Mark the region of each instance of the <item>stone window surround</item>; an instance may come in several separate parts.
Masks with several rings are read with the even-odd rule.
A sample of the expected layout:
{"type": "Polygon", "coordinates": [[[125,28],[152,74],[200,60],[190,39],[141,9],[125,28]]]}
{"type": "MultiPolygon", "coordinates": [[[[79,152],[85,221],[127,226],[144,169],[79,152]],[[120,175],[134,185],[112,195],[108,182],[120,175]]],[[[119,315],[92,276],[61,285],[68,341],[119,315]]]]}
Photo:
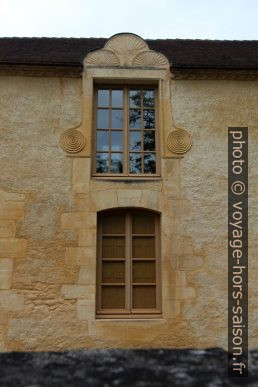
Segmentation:
{"type": "MultiPolygon", "coordinates": [[[[128,207],[143,208],[160,212],[161,216],[161,263],[163,270],[171,259],[171,252],[173,263],[176,258],[170,247],[170,239],[165,233],[165,229],[175,227],[176,219],[167,213],[167,200],[162,192],[156,190],[158,185],[165,192],[171,192],[171,186],[179,187],[178,167],[173,169],[171,182],[171,172],[158,178],[132,179],[128,188],[125,177],[119,177],[117,182],[115,178],[92,177],[91,172],[91,159],[93,154],[92,143],[94,104],[94,86],[99,83],[136,84],[155,84],[158,89],[158,100],[160,139],[160,156],[162,169],[171,158],[177,165],[184,152],[174,154],[169,147],[168,140],[172,134],[183,130],[176,127],[173,123],[171,101],[171,76],[168,62],[163,59],[162,63],[148,65],[132,66],[132,60],[130,54],[116,54],[120,59],[131,62],[123,65],[101,63],[101,56],[107,52],[104,47],[102,54],[100,50],[94,51],[87,56],[84,61],[82,111],[82,123],[73,128],[67,129],[79,133],[85,140],[82,149],[73,153],[67,152],[67,156],[73,158],[73,191],[77,198],[77,204],[75,212],[61,214],[61,228],[79,231],[79,240],[78,247],[66,247],[65,259],[66,265],[76,265],[79,269],[79,275],[77,284],[63,285],[62,292],[65,299],[77,299],[77,319],[82,320],[97,321],[104,325],[108,323],[108,319],[96,319],[96,243],[97,213],[103,210],[128,207]],[[84,242],[84,236],[90,232],[90,241],[84,242]]],[[[178,304],[178,298],[185,295],[178,295],[178,289],[170,289],[167,280],[162,280],[162,308],[163,312],[156,321],[161,321],[169,316],[174,317],[180,312],[165,306],[170,302],[170,297],[174,297],[178,304]]],[[[129,34],[116,35],[107,42],[121,38],[123,42],[119,47],[130,46],[125,42],[128,38],[136,36],[129,34]]],[[[122,321],[135,321],[138,319],[122,319],[122,321]]],[[[153,53],[150,49],[149,53],[153,60],[153,53]]],[[[140,41],[145,43],[141,38],[136,37],[140,41]]],[[[149,55],[144,51],[145,58],[149,55]]],[[[121,320],[117,319],[117,323],[121,320]]]]}
{"type": "MultiPolygon", "coordinates": [[[[73,130],[79,135],[83,135],[85,142],[82,148],[73,152],[67,151],[68,157],[92,157],[94,152],[92,139],[93,135],[94,103],[94,88],[96,84],[144,85],[144,84],[156,86],[158,97],[157,109],[159,113],[158,118],[160,153],[160,159],[165,158],[181,158],[185,152],[173,152],[173,148],[170,145],[170,140],[169,136],[177,130],[181,131],[183,130],[176,127],[173,122],[171,100],[171,81],[170,64],[163,54],[158,53],[149,49],[145,41],[137,35],[124,33],[116,35],[110,38],[103,48],[89,53],[84,60],[82,104],[82,116],[81,123],[74,127],[68,129],[63,133],[73,130]]],[[[113,180],[117,177],[111,177],[113,180]]]]}

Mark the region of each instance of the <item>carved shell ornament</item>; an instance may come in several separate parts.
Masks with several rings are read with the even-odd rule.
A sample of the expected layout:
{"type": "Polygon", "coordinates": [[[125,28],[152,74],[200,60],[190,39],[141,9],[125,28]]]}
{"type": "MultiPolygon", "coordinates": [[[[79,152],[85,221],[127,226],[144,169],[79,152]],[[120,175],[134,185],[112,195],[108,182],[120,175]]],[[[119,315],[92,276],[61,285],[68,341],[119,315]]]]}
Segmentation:
{"type": "Polygon", "coordinates": [[[146,66],[153,67],[151,66],[165,68],[167,64],[167,59],[163,54],[153,51],[149,50],[140,53],[135,56],[133,63],[137,66],[146,66]]]}
{"type": "Polygon", "coordinates": [[[136,35],[132,34],[117,34],[119,35],[115,35],[109,39],[105,46],[105,48],[117,53],[117,54],[122,55],[127,55],[129,52],[131,55],[135,55],[138,53],[149,49],[147,44],[143,39],[136,35]]]}
{"type": "Polygon", "coordinates": [[[170,133],[167,138],[167,146],[170,151],[177,154],[183,154],[187,152],[191,148],[192,144],[192,140],[191,136],[186,130],[182,129],[178,129],[171,132],[170,133]]]}
{"type": "Polygon", "coordinates": [[[63,150],[68,153],[77,153],[81,151],[82,151],[85,146],[86,142],[85,138],[81,132],[75,129],[69,129],[62,133],[62,134],[60,138],[60,145],[63,150]]]}
{"type": "Polygon", "coordinates": [[[97,65],[101,66],[102,65],[115,66],[119,66],[120,62],[118,57],[111,51],[104,49],[100,49],[102,50],[98,50],[91,53],[87,56],[87,64],[90,65],[97,65]]]}
{"type": "Polygon", "coordinates": [[[148,44],[143,39],[136,35],[127,33],[122,33],[113,36],[108,40],[103,49],[100,49],[89,53],[85,59],[84,64],[87,66],[97,66],[115,67],[119,66],[132,67],[145,67],[169,69],[170,65],[166,57],[162,54],[149,49],[148,44]]]}

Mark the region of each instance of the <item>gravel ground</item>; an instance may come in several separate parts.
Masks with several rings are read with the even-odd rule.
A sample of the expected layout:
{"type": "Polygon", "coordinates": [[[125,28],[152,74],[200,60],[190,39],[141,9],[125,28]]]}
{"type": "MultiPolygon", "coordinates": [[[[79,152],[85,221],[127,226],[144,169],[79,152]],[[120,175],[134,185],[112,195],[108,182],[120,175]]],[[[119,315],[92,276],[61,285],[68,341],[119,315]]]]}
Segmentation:
{"type": "Polygon", "coordinates": [[[62,352],[22,352],[0,353],[0,387],[7,387],[11,386],[20,387],[62,386],[95,387],[123,386],[148,387],[163,387],[177,386],[198,387],[207,386],[211,387],[220,386],[239,386],[244,385],[258,387],[258,351],[250,351],[249,362],[249,377],[236,380],[227,378],[227,353],[221,349],[196,350],[192,349],[186,350],[161,349],[151,350],[122,350],[106,349],[104,350],[72,351],[62,352]]]}

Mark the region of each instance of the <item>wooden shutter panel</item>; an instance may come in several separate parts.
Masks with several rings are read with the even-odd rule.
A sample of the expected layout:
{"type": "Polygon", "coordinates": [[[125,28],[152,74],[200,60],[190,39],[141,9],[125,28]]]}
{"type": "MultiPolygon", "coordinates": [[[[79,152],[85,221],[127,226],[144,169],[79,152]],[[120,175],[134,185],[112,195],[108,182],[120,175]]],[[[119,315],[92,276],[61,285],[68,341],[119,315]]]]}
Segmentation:
{"type": "Polygon", "coordinates": [[[103,314],[118,316],[133,316],[137,317],[139,314],[158,313],[157,296],[157,290],[159,275],[157,269],[158,255],[157,243],[158,215],[153,213],[134,209],[130,210],[107,212],[99,216],[98,229],[99,230],[98,239],[100,245],[98,250],[99,284],[99,309],[103,310],[103,314]]]}

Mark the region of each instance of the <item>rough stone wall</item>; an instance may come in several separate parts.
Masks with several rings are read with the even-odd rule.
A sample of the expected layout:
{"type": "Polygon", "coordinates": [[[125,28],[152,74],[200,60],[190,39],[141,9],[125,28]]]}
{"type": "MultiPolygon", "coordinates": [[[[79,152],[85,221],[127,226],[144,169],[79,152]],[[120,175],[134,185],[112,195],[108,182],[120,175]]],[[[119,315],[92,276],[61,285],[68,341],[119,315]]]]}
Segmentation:
{"type": "Polygon", "coordinates": [[[249,230],[249,348],[258,348],[258,331],[257,327],[258,311],[257,290],[258,264],[257,260],[258,244],[258,208],[257,204],[258,190],[257,148],[258,142],[258,113],[257,109],[258,95],[258,82],[250,81],[178,81],[173,83],[173,103],[176,123],[188,129],[193,134],[193,147],[181,163],[180,181],[182,195],[188,199],[190,204],[190,216],[183,218],[182,225],[184,236],[191,238],[193,249],[202,250],[202,257],[205,263],[205,269],[188,272],[187,278],[194,285],[198,295],[197,300],[186,300],[184,307],[184,317],[188,322],[188,329],[193,333],[202,331],[205,336],[212,335],[215,344],[226,348],[227,316],[227,184],[228,141],[227,127],[248,126],[249,144],[249,214],[248,218],[249,230]]]}
{"type": "Polygon", "coordinates": [[[172,81],[172,106],[176,124],[188,130],[193,135],[193,146],[183,159],[162,159],[162,180],[137,183],[90,179],[90,158],[68,158],[58,147],[59,136],[66,128],[79,123],[81,112],[81,79],[36,78],[28,77],[0,77],[0,84],[0,288],[0,350],[53,350],[96,347],[182,347],[227,346],[227,126],[249,126],[250,144],[250,223],[250,346],[256,347],[258,333],[255,322],[258,308],[256,278],[258,267],[255,258],[257,247],[257,168],[255,163],[258,88],[256,82],[206,81],[172,81]],[[161,212],[162,301],[163,318],[154,320],[95,320],[96,222],[96,212],[104,208],[134,206],[153,209],[161,212]]]}

